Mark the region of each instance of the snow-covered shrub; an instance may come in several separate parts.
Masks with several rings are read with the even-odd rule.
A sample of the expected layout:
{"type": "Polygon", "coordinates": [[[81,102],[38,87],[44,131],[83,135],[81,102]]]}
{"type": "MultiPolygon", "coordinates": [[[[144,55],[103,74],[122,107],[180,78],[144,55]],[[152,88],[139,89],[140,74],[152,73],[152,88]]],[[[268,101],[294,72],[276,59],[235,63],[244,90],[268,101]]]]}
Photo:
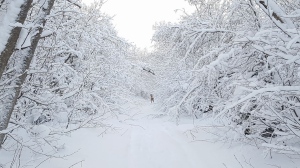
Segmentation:
{"type": "Polygon", "coordinates": [[[299,146],[300,124],[300,93],[299,62],[300,58],[299,31],[299,18],[295,15],[300,8],[299,3],[283,3],[284,0],[276,1],[253,0],[247,1],[237,0],[233,1],[214,0],[216,1],[188,1],[196,7],[196,12],[190,15],[183,16],[181,22],[176,24],[164,23],[156,25],[153,39],[156,43],[156,50],[153,55],[157,60],[157,64],[165,71],[160,71],[160,83],[162,96],[164,101],[162,105],[164,110],[179,119],[181,115],[186,115],[197,118],[207,114],[223,120],[225,125],[230,125],[233,131],[240,133],[242,139],[247,141],[252,139],[255,141],[259,139],[261,143],[269,143],[265,147],[272,148],[278,152],[285,153],[299,154],[299,146]],[[283,142],[287,147],[282,147],[283,142]]]}

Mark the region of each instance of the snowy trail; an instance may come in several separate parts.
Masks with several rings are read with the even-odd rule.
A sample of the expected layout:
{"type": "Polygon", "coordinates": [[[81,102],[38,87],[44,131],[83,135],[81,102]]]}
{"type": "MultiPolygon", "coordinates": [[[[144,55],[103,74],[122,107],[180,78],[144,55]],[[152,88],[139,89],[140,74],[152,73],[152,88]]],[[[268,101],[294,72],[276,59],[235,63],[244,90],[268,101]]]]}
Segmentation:
{"type": "Polygon", "coordinates": [[[192,158],[190,146],[183,133],[176,129],[176,125],[169,121],[162,119],[152,119],[147,116],[151,115],[156,114],[153,109],[153,105],[146,103],[142,107],[142,109],[137,109],[133,110],[134,115],[136,115],[135,119],[125,123],[130,126],[123,135],[127,134],[127,138],[129,138],[128,151],[128,165],[124,164],[123,167],[134,168],[156,168],[161,167],[168,168],[166,167],[175,168],[189,167],[191,168],[195,167],[199,167],[199,163],[195,163],[192,158]]]}
{"type": "Polygon", "coordinates": [[[180,168],[185,167],[199,167],[191,158],[190,151],[192,151],[187,141],[184,141],[180,133],[174,130],[172,125],[161,123],[150,122],[143,126],[146,129],[132,129],[131,134],[129,158],[129,168],[138,168],[145,167],[143,168],[164,167],[180,168]]]}
{"type": "MultiPolygon", "coordinates": [[[[129,111],[128,116],[119,117],[118,121],[113,121],[116,129],[108,131],[107,133],[100,137],[101,132],[95,133],[96,130],[91,129],[81,130],[73,133],[72,138],[67,140],[66,148],[70,150],[64,151],[66,154],[73,151],[69,149],[79,149],[81,150],[71,157],[74,164],[82,160],[83,162],[76,165],[73,167],[84,167],[91,168],[95,167],[114,168],[186,168],[199,168],[199,165],[203,166],[207,168],[211,167],[197,155],[197,148],[193,149],[190,142],[178,126],[167,118],[154,118],[150,116],[157,115],[154,109],[154,105],[145,101],[141,104],[130,106],[132,107],[127,107],[129,111]],[[80,137],[76,141],[76,137],[80,137]]],[[[70,166],[72,163],[65,160],[59,160],[57,161],[62,163],[58,165],[70,166]]],[[[54,162],[49,161],[48,166],[51,167],[54,162]]],[[[58,164],[56,160],[54,165],[58,164]]]]}
{"type": "MultiPolygon", "coordinates": [[[[71,137],[67,137],[64,141],[67,142],[63,153],[67,154],[79,149],[79,151],[67,159],[55,160],[50,160],[44,163],[44,167],[51,167],[64,168],[68,167],[77,168],[81,167],[88,168],[227,168],[241,168],[241,164],[246,168],[254,166],[256,168],[262,167],[267,168],[271,168],[273,164],[280,165],[286,165],[281,168],[287,167],[287,162],[283,162],[282,157],[274,159],[265,159],[262,152],[252,147],[247,146],[239,147],[231,147],[227,144],[219,143],[212,143],[203,141],[199,142],[193,142],[184,132],[194,127],[189,123],[177,125],[173,122],[168,120],[168,117],[162,117],[158,118],[148,117],[158,114],[154,108],[155,106],[148,102],[144,101],[138,104],[132,105],[128,105],[127,109],[129,113],[127,116],[120,116],[118,120],[110,121],[113,122],[113,129],[107,131],[103,134],[103,130],[95,129],[84,129],[74,132],[71,137]]],[[[297,163],[290,162],[288,167],[297,168],[297,163]]],[[[206,139],[209,135],[200,132],[202,139],[206,139]]]]}

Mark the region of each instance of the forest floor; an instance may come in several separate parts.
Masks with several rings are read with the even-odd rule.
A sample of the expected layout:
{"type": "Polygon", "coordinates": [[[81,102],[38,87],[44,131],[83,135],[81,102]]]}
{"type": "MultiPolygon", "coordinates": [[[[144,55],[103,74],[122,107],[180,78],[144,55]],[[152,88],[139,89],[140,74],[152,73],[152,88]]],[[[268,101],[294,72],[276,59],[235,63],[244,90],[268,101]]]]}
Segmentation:
{"type": "MultiPolygon", "coordinates": [[[[41,163],[39,167],[48,168],[113,168],[275,168],[300,168],[300,160],[281,155],[272,154],[272,158],[261,150],[249,145],[242,145],[237,143],[221,142],[206,129],[196,131],[198,132],[190,131],[195,127],[190,119],[182,119],[178,125],[168,117],[158,113],[155,105],[145,100],[141,100],[131,104],[127,104],[124,108],[127,113],[120,116],[107,122],[112,124],[111,128],[105,130],[98,128],[86,128],[73,132],[70,136],[61,138],[61,143],[65,143],[64,148],[60,151],[61,155],[66,155],[73,153],[72,155],[62,159],[55,158],[46,160],[41,163]]],[[[196,123],[203,126],[207,125],[208,121],[200,120],[196,123]]]]}

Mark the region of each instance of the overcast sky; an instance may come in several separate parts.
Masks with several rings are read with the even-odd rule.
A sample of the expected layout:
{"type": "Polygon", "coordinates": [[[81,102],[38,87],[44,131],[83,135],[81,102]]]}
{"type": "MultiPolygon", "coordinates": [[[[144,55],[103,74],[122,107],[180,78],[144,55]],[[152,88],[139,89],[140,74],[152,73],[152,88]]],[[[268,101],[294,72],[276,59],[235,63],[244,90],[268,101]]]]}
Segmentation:
{"type": "MultiPolygon", "coordinates": [[[[102,11],[110,15],[115,15],[113,22],[120,36],[125,38],[136,45],[141,48],[149,48],[151,45],[151,39],[153,32],[152,27],[156,22],[165,21],[169,21],[173,22],[178,21],[179,17],[182,12],[178,11],[179,12],[175,13],[174,9],[180,9],[184,8],[188,11],[192,11],[194,8],[190,6],[185,0],[108,0],[104,6],[102,11]]],[[[92,0],[82,0],[85,2],[94,1],[92,0]]]]}

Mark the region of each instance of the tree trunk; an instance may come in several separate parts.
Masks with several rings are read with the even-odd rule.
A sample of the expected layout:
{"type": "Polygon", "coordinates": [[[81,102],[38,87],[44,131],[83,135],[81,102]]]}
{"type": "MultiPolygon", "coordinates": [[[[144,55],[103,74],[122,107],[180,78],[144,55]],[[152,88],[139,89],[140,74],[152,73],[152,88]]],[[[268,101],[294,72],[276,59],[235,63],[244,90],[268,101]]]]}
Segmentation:
{"type": "Polygon", "coordinates": [[[297,33],[295,26],[293,22],[290,18],[284,17],[286,14],[277,3],[273,0],[256,0],[256,2],[261,9],[268,15],[275,25],[279,28],[289,36],[292,37],[293,35],[293,34],[297,33]],[[289,30],[289,31],[286,30],[290,29],[289,30]]]}
{"type": "MultiPolygon", "coordinates": [[[[0,123],[4,123],[2,127],[0,127],[0,131],[6,129],[8,125],[10,119],[15,106],[17,102],[18,97],[20,93],[22,85],[24,82],[27,76],[27,72],[26,72],[29,68],[32,59],[34,55],[35,50],[39,41],[40,37],[46,22],[46,17],[50,12],[53,6],[55,0],[47,0],[41,8],[40,12],[37,17],[37,21],[36,19],[35,24],[33,27],[33,30],[31,32],[31,46],[28,47],[22,50],[18,51],[14,54],[13,58],[15,62],[13,67],[16,67],[16,75],[20,75],[12,82],[12,86],[17,86],[15,87],[10,89],[6,89],[6,93],[10,94],[3,99],[1,103],[6,103],[4,108],[3,108],[2,112],[4,115],[4,117],[0,118],[0,123]],[[39,25],[44,25],[42,26],[39,25]]],[[[4,136],[6,134],[0,134],[0,147],[3,142],[4,136]]]]}
{"type": "MultiPolygon", "coordinates": [[[[6,43],[5,48],[1,51],[0,58],[0,80],[2,76],[7,65],[8,61],[13,53],[17,42],[22,28],[20,27],[13,27],[15,28],[11,29],[9,37],[6,43]]],[[[31,6],[33,0],[24,0],[23,4],[20,7],[20,11],[16,18],[15,19],[15,23],[19,23],[23,24],[27,16],[27,14],[31,6]]],[[[10,15],[12,13],[7,13],[7,15],[10,15]]],[[[11,12],[13,11],[9,11],[7,12],[11,12]]],[[[10,2],[13,3],[15,2],[10,2]]]]}

